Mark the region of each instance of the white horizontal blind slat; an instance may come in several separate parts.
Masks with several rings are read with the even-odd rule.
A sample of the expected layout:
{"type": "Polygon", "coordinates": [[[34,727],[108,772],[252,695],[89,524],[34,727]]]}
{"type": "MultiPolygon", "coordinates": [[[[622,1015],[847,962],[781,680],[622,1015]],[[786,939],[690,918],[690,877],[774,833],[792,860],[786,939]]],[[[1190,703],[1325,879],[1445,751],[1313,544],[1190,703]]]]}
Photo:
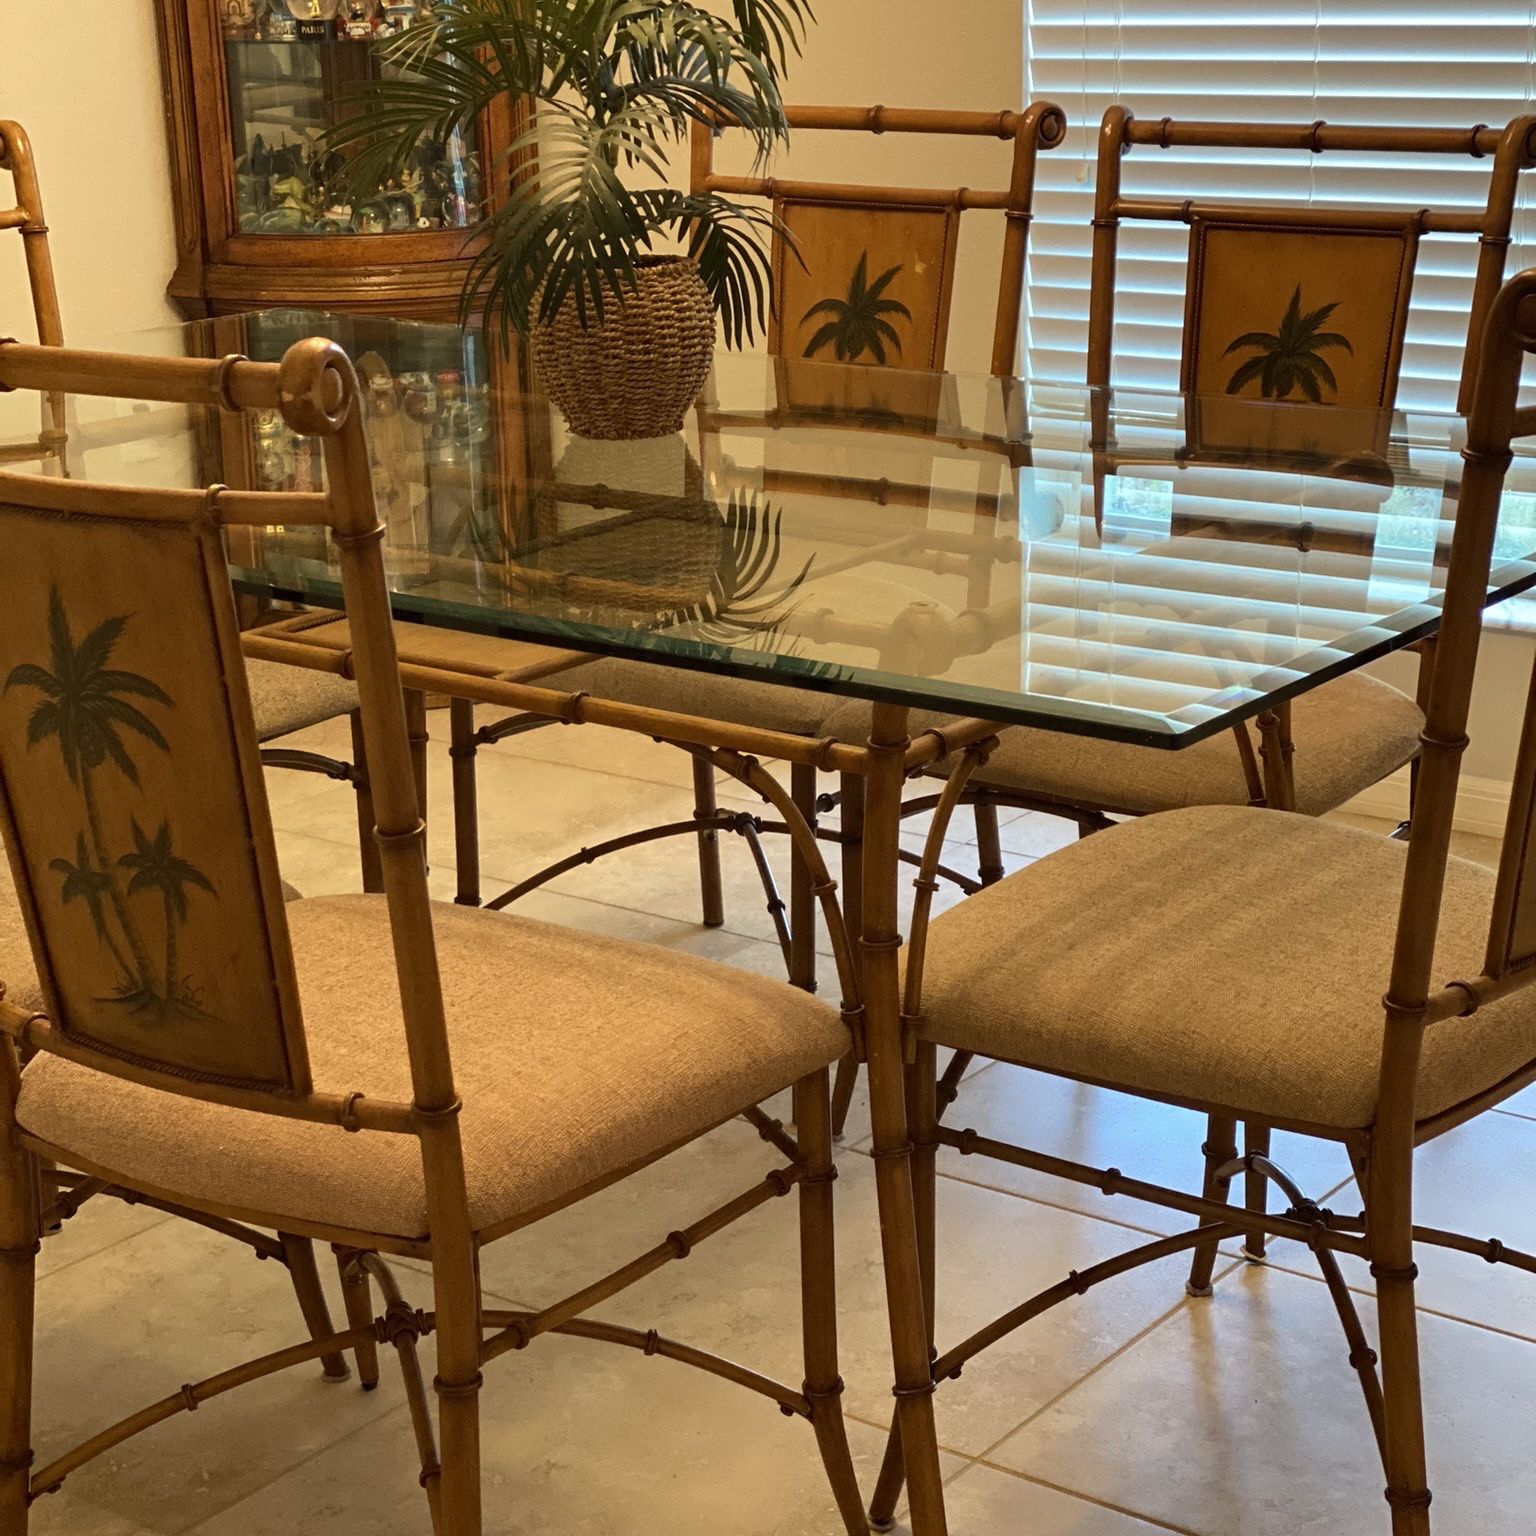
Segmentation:
{"type": "MultiPolygon", "coordinates": [[[[1072,125],[1066,146],[1040,159],[1025,328],[1029,370],[1035,377],[1083,378],[1089,295],[1093,167],[1098,121],[1116,100],[1143,117],[1291,122],[1397,123],[1458,128],[1506,122],[1536,97],[1536,0],[1278,0],[1262,8],[1237,0],[1023,0],[1027,8],[1027,94],[1062,104],[1072,125]]],[[[1290,201],[1382,208],[1476,208],[1485,201],[1490,163],[1465,157],[1137,149],[1126,165],[1126,189],[1133,195],[1290,201]]],[[[1187,228],[1125,221],[1117,277],[1116,380],[1127,384],[1175,388],[1182,335],[1187,228]]],[[[1475,266],[1475,242],[1467,237],[1435,236],[1421,242],[1399,403],[1420,410],[1454,404],[1475,266]]],[[[1536,229],[1527,177],[1522,184],[1509,272],[1536,262],[1536,229]]]]}

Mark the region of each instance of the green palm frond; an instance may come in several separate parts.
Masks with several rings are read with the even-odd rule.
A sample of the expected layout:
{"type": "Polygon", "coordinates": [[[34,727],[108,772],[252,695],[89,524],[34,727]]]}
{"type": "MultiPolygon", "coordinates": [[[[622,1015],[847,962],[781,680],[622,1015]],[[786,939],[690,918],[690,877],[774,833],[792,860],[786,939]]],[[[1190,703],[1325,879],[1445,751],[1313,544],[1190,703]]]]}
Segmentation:
{"type": "Polygon", "coordinates": [[[729,123],[749,133],[760,161],[787,135],[777,74],[799,49],[811,12],[806,0],[733,0],[723,15],[691,0],[438,0],[432,21],[379,45],[386,69],[356,92],[357,112],[328,132],[327,144],[348,153],[347,184],[360,194],[401,173],[422,139],[441,141],[469,134],[482,114],[504,98],[537,101],[539,122],[510,148],[499,174],[536,159],[537,172],[516,178],[484,226],[486,241],[472,265],[463,296],[466,312],[483,306],[520,332],[574,304],[582,326],[603,319],[605,305],[635,290],[637,263],[655,250],[658,236],[686,240],[717,306],[729,345],[750,339],[769,311],[766,238],[776,226],[771,213],[714,195],[694,197],[667,188],[666,147],[684,139],[692,123],[729,123]]]}
{"type": "Polygon", "coordinates": [[[753,490],[733,490],[724,515],[725,539],[720,559],[711,577],[709,595],[701,601],[659,616],[660,627],[672,629],[687,627],[699,638],[731,645],[780,629],[794,610],[790,600],[807,579],[815,559],[812,554],[797,571],[782,577],[776,573],[782,557],[782,510],[763,504],[753,490]]]}

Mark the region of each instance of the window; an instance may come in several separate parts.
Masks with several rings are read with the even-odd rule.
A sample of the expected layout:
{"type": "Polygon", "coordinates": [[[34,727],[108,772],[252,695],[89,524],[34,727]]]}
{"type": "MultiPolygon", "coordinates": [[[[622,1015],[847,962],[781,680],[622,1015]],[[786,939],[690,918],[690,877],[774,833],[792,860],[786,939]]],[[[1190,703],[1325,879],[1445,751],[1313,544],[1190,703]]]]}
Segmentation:
{"type": "MultiPolygon", "coordinates": [[[[1031,245],[1027,335],[1029,370],[1034,377],[1082,380],[1087,323],[1094,154],[1098,122],[1106,106],[1119,100],[1142,117],[1298,122],[1395,123],[1450,127],[1505,123],[1536,96],[1536,0],[1282,0],[1262,7],[1245,0],[1026,0],[1028,98],[1056,100],[1072,123],[1067,145],[1041,158],[1031,245]]],[[[1454,157],[1137,149],[1126,169],[1127,192],[1212,197],[1281,198],[1396,207],[1482,205],[1490,162],[1454,157]]],[[[1117,278],[1116,382],[1129,385],[1176,388],[1182,331],[1186,226],[1125,222],[1117,278]]],[[[1475,261],[1475,241],[1464,236],[1431,236],[1421,243],[1398,401],[1405,408],[1447,408],[1454,403],[1475,261]]],[[[1530,188],[1524,185],[1517,204],[1516,241],[1506,269],[1511,273],[1536,260],[1536,242],[1525,235],[1530,188]]]]}

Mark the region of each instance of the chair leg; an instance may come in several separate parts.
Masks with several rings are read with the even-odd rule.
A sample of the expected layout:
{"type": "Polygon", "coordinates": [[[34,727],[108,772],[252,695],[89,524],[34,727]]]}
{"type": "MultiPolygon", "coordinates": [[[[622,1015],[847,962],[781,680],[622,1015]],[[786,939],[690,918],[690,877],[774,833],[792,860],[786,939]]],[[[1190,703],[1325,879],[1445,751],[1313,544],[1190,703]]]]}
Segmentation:
{"type": "Polygon", "coordinates": [[[794,1097],[797,1140],[809,1172],[799,1185],[803,1341],[805,1374],[804,1390],[811,1407],[811,1419],[826,1472],[848,1536],[863,1536],[867,1528],[858,1481],[852,1463],[841,1406],[843,1383],[839,1374],[833,1185],[836,1174],[833,1165],[828,1071],[824,1069],[797,1083],[794,1097]]]}
{"type": "MultiPolygon", "coordinates": [[[[326,1298],[320,1279],[312,1241],[307,1238],[280,1233],[279,1238],[284,1251],[284,1259],[304,1320],[312,1338],[321,1339],[335,1332],[326,1298]]],[[[338,1352],[322,1356],[324,1380],[335,1382],[346,1381],[351,1375],[343,1353],[338,1352]]]]}
{"type": "Polygon", "coordinates": [[[358,824],[358,836],[363,888],[365,892],[378,893],[383,891],[382,863],[376,839],[376,819],[369,781],[366,747],[360,711],[353,711],[350,717],[355,775],[353,780],[358,824]]]}
{"type": "MultiPolygon", "coordinates": [[[[1265,1215],[1268,1210],[1269,1181],[1262,1173],[1250,1167],[1245,1175],[1245,1204],[1250,1213],[1265,1215]]],[[[1245,1152],[1250,1155],[1269,1156],[1271,1148],[1271,1128],[1255,1122],[1245,1122],[1245,1152]]],[[[1267,1235],[1262,1232],[1250,1232],[1245,1239],[1242,1249],[1243,1256],[1251,1263],[1263,1264],[1267,1257],[1267,1235]]]]}
{"type": "MultiPolygon", "coordinates": [[[[929,1359],[934,1359],[936,1316],[937,1136],[939,1120],[937,1089],[937,1047],[922,1042],[918,1046],[915,1063],[907,1072],[908,1127],[912,1146],[912,1179],[918,1250],[929,1359]]],[[[892,1530],[905,1475],[900,1436],[893,1427],[887,1443],[886,1453],[869,1508],[869,1526],[876,1531],[892,1530]]]]}
{"type": "Polygon", "coordinates": [[[978,876],[984,888],[1002,881],[1005,872],[1002,856],[997,806],[989,801],[983,800],[976,803],[973,808],[979,853],[978,862],[978,876]]]}
{"type": "Polygon", "coordinates": [[[476,762],[474,705],[471,701],[455,698],[450,701],[450,749],[457,884],[455,900],[458,905],[479,906],[481,901],[476,762]]]}
{"type": "Polygon", "coordinates": [[[32,1463],[31,1420],[36,1255],[40,1246],[36,1160],[14,1141],[14,1107],[19,1084],[19,1068],[10,1039],[0,1039],[0,1536],[25,1536],[28,1528],[29,1480],[32,1463]]]}
{"type": "Polygon", "coordinates": [[[441,1468],[438,1499],[440,1529],[436,1536],[482,1536],[479,1398],[481,1383],[481,1306],[474,1252],[466,1244],[466,1251],[446,1263],[443,1255],[434,1252],[434,1278],[437,1344],[437,1375],[434,1386],[438,1399],[441,1468]]]}
{"type": "MultiPolygon", "coordinates": [[[[370,1325],[374,1320],[372,1291],[367,1270],[360,1255],[352,1251],[338,1248],[335,1253],[349,1330],[370,1325]]],[[[355,1356],[360,1385],[365,1390],[375,1390],[379,1380],[379,1356],[376,1342],[369,1340],[356,1345],[355,1356]]]]}
{"type": "Polygon", "coordinates": [[[1415,1294],[1416,1269],[1413,1262],[1411,1142],[1406,1141],[1399,1157],[1387,1156],[1382,1145],[1373,1145],[1367,1211],[1372,1275],[1376,1284],[1385,1421],[1386,1497],[1391,1510],[1393,1536],[1430,1536],[1430,1495],[1427,1476],[1415,1294]]]}
{"type": "Polygon", "coordinates": [[[427,751],[430,737],[427,721],[426,695],[421,689],[404,689],[404,696],[408,741],[413,776],[415,783],[419,816],[425,821],[428,815],[427,751]]]}
{"type": "MultiPolygon", "coordinates": [[[[1235,1118],[1226,1116],[1211,1115],[1208,1122],[1207,1139],[1202,1149],[1205,1156],[1204,1199],[1226,1202],[1231,1179],[1219,1176],[1219,1169],[1237,1158],[1235,1118]]],[[[1219,1247],[1219,1239],[1214,1236],[1195,1248],[1187,1289],[1191,1297],[1211,1296],[1213,1275],[1219,1247]]]]}
{"type": "Polygon", "coordinates": [[[696,819],[701,823],[697,836],[703,925],[717,929],[725,924],[718,829],[711,824],[718,808],[713,765],[703,757],[695,755],[691,758],[696,819]]]}
{"type": "MultiPolygon", "coordinates": [[[[860,953],[859,939],[862,929],[864,802],[864,780],[859,774],[841,774],[839,802],[841,821],[840,861],[842,882],[842,907],[850,944],[857,964],[860,953]]],[[[839,1138],[843,1135],[858,1077],[858,1061],[850,1054],[839,1063],[833,1091],[832,1120],[834,1138],[839,1138]]]]}
{"type": "MultiPolygon", "coordinates": [[[[792,850],[790,889],[791,983],[813,994],[817,989],[817,899],[813,889],[810,871],[803,859],[792,850]]],[[[817,771],[814,765],[794,764],[791,768],[791,786],[794,805],[814,833],[817,820],[816,801],[817,771]]]]}

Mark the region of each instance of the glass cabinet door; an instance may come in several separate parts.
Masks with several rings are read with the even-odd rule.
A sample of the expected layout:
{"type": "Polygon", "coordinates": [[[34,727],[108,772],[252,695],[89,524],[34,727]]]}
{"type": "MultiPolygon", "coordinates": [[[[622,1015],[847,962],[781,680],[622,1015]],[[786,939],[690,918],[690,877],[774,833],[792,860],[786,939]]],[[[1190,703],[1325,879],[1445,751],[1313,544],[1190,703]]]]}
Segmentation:
{"type": "Polygon", "coordinates": [[[342,158],[319,141],[325,130],[356,108],[350,100],[357,86],[387,69],[373,45],[378,39],[404,31],[430,16],[428,0],[218,0],[227,75],[237,230],[242,234],[285,236],[391,235],[465,229],[480,221],[483,192],[480,156],[456,133],[447,143],[422,139],[401,176],[348,194],[337,184],[342,158]]]}

